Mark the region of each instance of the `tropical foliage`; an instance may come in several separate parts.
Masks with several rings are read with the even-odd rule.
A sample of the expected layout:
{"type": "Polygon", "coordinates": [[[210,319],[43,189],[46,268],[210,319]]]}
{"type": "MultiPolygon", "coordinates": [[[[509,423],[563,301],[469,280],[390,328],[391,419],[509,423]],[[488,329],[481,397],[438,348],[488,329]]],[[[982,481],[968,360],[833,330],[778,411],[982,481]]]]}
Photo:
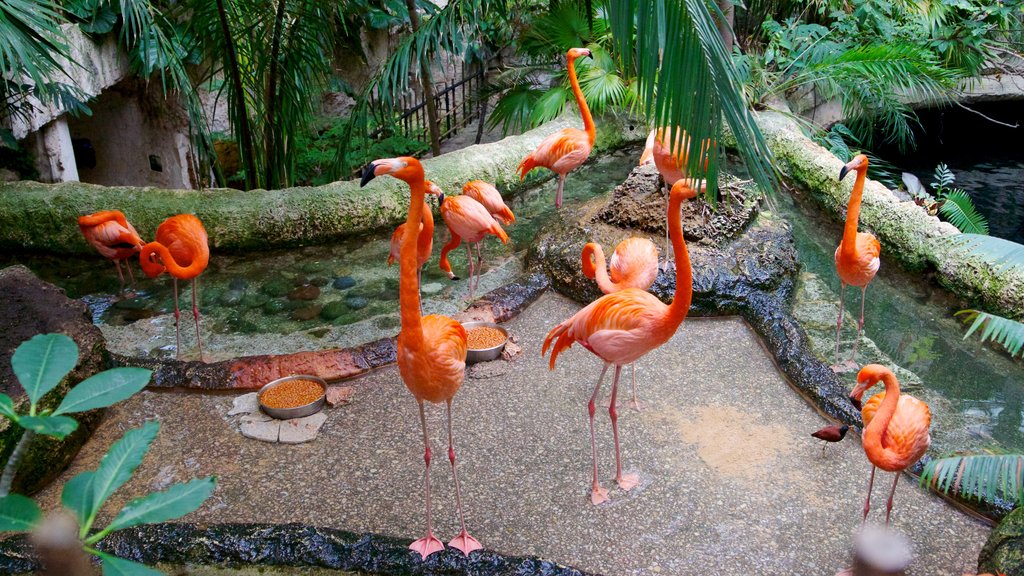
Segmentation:
{"type": "Polygon", "coordinates": [[[963,339],[966,339],[977,332],[983,342],[990,340],[1002,346],[1013,357],[1024,352],[1024,323],[978,310],[969,309],[957,312],[957,316],[961,316],[965,324],[970,322],[970,326],[963,339]]]}
{"type": "Polygon", "coordinates": [[[961,232],[980,235],[987,235],[989,231],[987,220],[977,210],[970,196],[962,189],[953,187],[955,176],[944,163],[940,163],[936,168],[932,184],[935,191],[935,195],[940,203],[939,212],[943,218],[958,228],[961,232]]]}
{"type": "Polygon", "coordinates": [[[931,487],[943,493],[954,493],[966,498],[991,502],[1003,500],[1012,502],[1019,506],[1024,504],[1024,455],[1014,454],[996,455],[995,454],[959,456],[932,460],[927,463],[920,477],[920,485],[931,487]]]}

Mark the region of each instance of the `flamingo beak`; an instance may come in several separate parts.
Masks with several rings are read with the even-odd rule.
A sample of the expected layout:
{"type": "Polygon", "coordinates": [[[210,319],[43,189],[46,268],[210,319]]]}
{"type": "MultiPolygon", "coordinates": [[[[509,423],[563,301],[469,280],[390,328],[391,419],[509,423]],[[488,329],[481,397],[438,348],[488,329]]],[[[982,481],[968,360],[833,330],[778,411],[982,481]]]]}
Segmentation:
{"type": "Polygon", "coordinates": [[[439,206],[443,205],[443,204],[445,200],[445,195],[442,191],[437,197],[438,197],[438,204],[439,206]]]}
{"type": "Polygon", "coordinates": [[[588,48],[586,51],[585,49],[585,54],[582,55],[586,57],[593,58],[592,53],[588,48]]]}
{"type": "Polygon", "coordinates": [[[360,183],[360,187],[363,187],[376,176],[375,171],[377,167],[374,163],[370,162],[363,170],[361,179],[360,183]]]}
{"type": "Polygon", "coordinates": [[[862,404],[861,400],[851,396],[850,399],[851,404],[855,407],[858,411],[862,409],[862,404]]]}
{"type": "Polygon", "coordinates": [[[846,174],[850,172],[850,168],[849,165],[844,165],[839,174],[839,181],[843,180],[846,175],[846,174]]]}

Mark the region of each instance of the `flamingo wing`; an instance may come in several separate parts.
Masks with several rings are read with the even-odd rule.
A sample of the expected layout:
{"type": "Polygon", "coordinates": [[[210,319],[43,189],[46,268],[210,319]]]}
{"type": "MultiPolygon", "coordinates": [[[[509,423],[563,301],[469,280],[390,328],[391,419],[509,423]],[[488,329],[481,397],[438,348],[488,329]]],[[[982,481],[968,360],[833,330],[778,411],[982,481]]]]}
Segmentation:
{"type": "MultiPolygon", "coordinates": [[[[882,445],[895,459],[880,459],[872,462],[881,468],[890,471],[901,470],[921,458],[930,446],[930,437],[929,430],[931,419],[930,409],[926,403],[911,395],[901,394],[894,414],[882,437],[882,445]]],[[[873,420],[885,397],[885,391],[872,396],[863,406],[862,415],[865,427],[873,420]]]]}
{"type": "Polygon", "coordinates": [[[500,193],[495,187],[488,183],[481,180],[475,180],[466,184],[463,189],[464,194],[476,200],[484,206],[491,215],[505,225],[509,225],[515,222],[515,216],[505,203],[500,193]]]}
{"type": "Polygon", "coordinates": [[[470,244],[481,241],[488,232],[497,236],[504,242],[507,242],[508,237],[500,226],[483,205],[468,196],[455,196],[445,200],[441,210],[446,224],[452,232],[470,244]]]}
{"type": "Polygon", "coordinates": [[[531,155],[534,165],[546,167],[558,173],[566,173],[583,163],[589,155],[591,148],[587,134],[581,130],[574,128],[565,128],[545,138],[531,155]]]}
{"type": "Polygon", "coordinates": [[[628,238],[618,245],[610,260],[610,277],[613,282],[624,287],[637,288],[645,291],[653,284],[657,276],[658,268],[658,256],[657,247],[649,240],[642,238],[628,238]]]}
{"type": "Polygon", "coordinates": [[[401,375],[408,388],[416,391],[417,396],[435,403],[445,401],[453,397],[463,382],[467,349],[467,336],[464,327],[458,322],[448,317],[439,315],[429,315],[422,318],[422,337],[430,346],[409,347],[405,345],[405,337],[403,333],[398,334],[398,362],[401,375]]]}
{"type": "Polygon", "coordinates": [[[606,361],[618,364],[629,364],[663,342],[658,340],[659,331],[655,329],[658,321],[664,314],[665,305],[652,295],[642,290],[629,288],[599,298],[550,331],[543,345],[542,354],[553,344],[550,366],[554,367],[558,355],[576,341],[606,361]]]}

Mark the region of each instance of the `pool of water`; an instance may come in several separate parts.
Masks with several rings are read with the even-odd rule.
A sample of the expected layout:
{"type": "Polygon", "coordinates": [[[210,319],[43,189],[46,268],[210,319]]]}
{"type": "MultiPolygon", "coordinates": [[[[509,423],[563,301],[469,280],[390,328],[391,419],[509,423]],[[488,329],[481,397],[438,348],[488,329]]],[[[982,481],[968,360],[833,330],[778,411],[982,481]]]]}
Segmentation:
{"type": "MultiPolygon", "coordinates": [[[[398,266],[386,266],[391,229],[372,235],[325,245],[234,254],[214,253],[207,270],[199,277],[198,297],[202,320],[204,359],[213,360],[255,353],[281,353],[355,345],[396,333],[400,324],[398,313],[398,266]]],[[[135,355],[173,358],[175,351],[173,288],[169,276],[148,280],[134,262],[136,281],[130,295],[118,295],[119,284],[113,265],[103,259],[58,257],[42,255],[0,255],[0,267],[21,262],[43,279],[62,287],[70,297],[83,299],[89,306],[95,322],[102,327],[111,349],[135,355]]],[[[561,215],[553,207],[555,180],[550,180],[519,193],[509,204],[517,216],[516,224],[506,228],[511,241],[505,246],[491,236],[484,243],[485,269],[476,296],[506,283],[522,270],[522,256],[535,239],[539,230],[561,215]]],[[[437,217],[433,253],[423,272],[424,313],[454,314],[463,308],[468,297],[466,252],[462,245],[449,255],[454,270],[463,280],[453,282],[437,267],[440,251],[449,234],[437,217]]],[[[606,193],[625,179],[639,155],[639,148],[629,148],[595,158],[567,178],[563,214],[595,197],[606,193]]],[[[186,358],[195,351],[190,286],[180,282],[182,346],[186,358]]]]}

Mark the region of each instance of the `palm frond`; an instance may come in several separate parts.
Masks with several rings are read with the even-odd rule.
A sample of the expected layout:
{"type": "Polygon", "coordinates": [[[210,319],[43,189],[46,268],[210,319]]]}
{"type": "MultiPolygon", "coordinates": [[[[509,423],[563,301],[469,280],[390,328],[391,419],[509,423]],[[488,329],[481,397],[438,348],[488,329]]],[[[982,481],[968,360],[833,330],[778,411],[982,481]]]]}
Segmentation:
{"type": "Polygon", "coordinates": [[[989,230],[986,218],[978,212],[970,196],[963,189],[952,189],[943,196],[939,211],[943,218],[958,228],[961,232],[982,235],[987,235],[989,230]]]}
{"type": "Polygon", "coordinates": [[[1016,454],[1006,455],[980,455],[960,456],[931,460],[925,467],[920,478],[920,484],[946,494],[954,493],[966,498],[994,502],[1000,499],[1012,501],[1024,506],[1024,455],[1016,454]]]}
{"type": "Polygon", "coordinates": [[[1024,266],[1024,245],[993,236],[965,233],[947,237],[942,239],[952,245],[984,260],[999,273],[1024,266]]]}
{"type": "Polygon", "coordinates": [[[1021,353],[1024,348],[1024,323],[978,310],[970,309],[957,312],[955,316],[961,316],[964,323],[972,323],[964,336],[965,340],[980,329],[980,335],[982,342],[990,340],[999,344],[1013,357],[1021,353]]]}

